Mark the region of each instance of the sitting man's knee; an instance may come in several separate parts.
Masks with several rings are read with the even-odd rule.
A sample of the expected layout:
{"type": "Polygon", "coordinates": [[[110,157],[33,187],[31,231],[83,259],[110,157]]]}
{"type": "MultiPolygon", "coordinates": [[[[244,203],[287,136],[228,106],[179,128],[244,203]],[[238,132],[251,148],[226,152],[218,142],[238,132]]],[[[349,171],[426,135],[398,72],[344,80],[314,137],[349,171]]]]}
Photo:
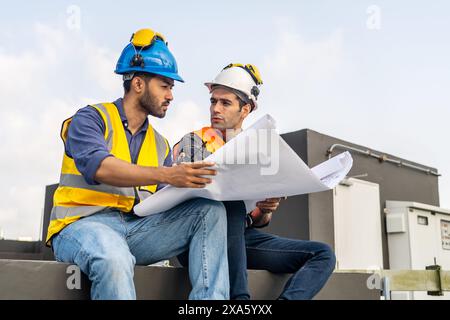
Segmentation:
{"type": "Polygon", "coordinates": [[[221,201],[217,201],[208,199],[202,199],[204,198],[200,199],[199,200],[199,204],[201,207],[204,214],[209,217],[215,220],[225,220],[226,222],[226,210],[224,205],[221,201]]]}
{"type": "Polygon", "coordinates": [[[93,266],[96,266],[105,271],[114,272],[133,272],[135,264],[135,257],[130,253],[108,253],[110,254],[105,254],[99,257],[92,259],[93,266]]]}

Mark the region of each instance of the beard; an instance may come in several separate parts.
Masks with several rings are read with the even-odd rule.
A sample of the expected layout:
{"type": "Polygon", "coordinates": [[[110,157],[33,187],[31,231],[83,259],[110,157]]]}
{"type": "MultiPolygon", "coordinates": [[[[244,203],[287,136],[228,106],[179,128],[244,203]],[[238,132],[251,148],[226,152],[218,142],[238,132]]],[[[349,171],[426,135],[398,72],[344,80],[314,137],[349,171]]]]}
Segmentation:
{"type": "Polygon", "coordinates": [[[227,124],[223,123],[211,123],[211,127],[215,129],[223,131],[229,129],[227,126],[227,124]]]}
{"type": "Polygon", "coordinates": [[[150,115],[160,118],[164,118],[166,114],[166,108],[169,104],[169,101],[165,101],[161,104],[155,96],[151,94],[150,90],[149,90],[146,86],[145,91],[141,97],[140,96],[139,101],[140,107],[147,111],[150,115]]]}

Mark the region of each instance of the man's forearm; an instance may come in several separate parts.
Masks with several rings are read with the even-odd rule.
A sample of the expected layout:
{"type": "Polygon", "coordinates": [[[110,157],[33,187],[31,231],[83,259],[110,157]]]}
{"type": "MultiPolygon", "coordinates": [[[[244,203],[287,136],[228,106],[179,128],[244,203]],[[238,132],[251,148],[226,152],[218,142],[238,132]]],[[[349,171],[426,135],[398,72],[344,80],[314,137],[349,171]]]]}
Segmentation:
{"type": "Polygon", "coordinates": [[[101,163],[95,175],[95,180],[98,182],[119,187],[126,187],[143,186],[166,183],[166,174],[165,172],[167,168],[163,167],[147,167],[135,165],[111,156],[104,159],[101,163]]]}

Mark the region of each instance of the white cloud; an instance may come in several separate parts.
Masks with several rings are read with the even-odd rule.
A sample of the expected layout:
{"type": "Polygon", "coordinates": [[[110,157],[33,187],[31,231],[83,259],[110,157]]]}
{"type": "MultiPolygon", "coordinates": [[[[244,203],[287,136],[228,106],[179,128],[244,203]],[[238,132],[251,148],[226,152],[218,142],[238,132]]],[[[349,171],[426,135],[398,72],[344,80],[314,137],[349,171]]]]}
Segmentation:
{"type": "MultiPolygon", "coordinates": [[[[446,146],[448,117],[443,116],[448,112],[445,106],[446,93],[441,92],[435,103],[428,103],[426,108],[414,100],[427,95],[413,85],[405,92],[389,91],[389,84],[383,87],[383,82],[390,82],[388,69],[384,79],[377,74],[367,74],[363,71],[376,71],[365,60],[363,65],[354,63],[351,59],[354,47],[346,45],[345,31],[336,30],[319,39],[307,40],[289,23],[283,23],[279,32],[278,39],[267,52],[261,70],[264,81],[260,102],[261,108],[248,120],[247,124],[264,113],[270,113],[276,120],[281,132],[288,132],[308,128],[333,136],[398,156],[425,165],[434,166],[444,175],[439,179],[441,207],[450,207],[450,168],[447,160],[450,155],[449,151],[441,146],[446,146]],[[440,115],[443,117],[433,117],[432,121],[423,121],[424,108],[428,114],[440,115]],[[375,83],[378,87],[370,87],[375,83]]],[[[397,74],[404,86],[408,88],[408,80],[403,74],[397,74]]]]}
{"type": "Polygon", "coordinates": [[[3,200],[3,208],[0,217],[0,225],[6,238],[17,238],[21,236],[30,236],[36,239],[40,237],[39,233],[44,199],[45,185],[58,182],[63,147],[59,135],[61,122],[87,103],[98,102],[84,97],[83,86],[88,86],[101,97],[109,96],[120,91],[120,81],[115,80],[111,69],[115,62],[113,57],[117,54],[95,45],[86,38],[82,38],[63,29],[52,28],[42,24],[36,24],[27,37],[37,45],[31,48],[0,49],[0,95],[2,99],[2,106],[0,110],[0,137],[3,145],[0,151],[0,174],[2,178],[1,193],[6,196],[3,200]],[[83,83],[83,79],[90,79],[90,84],[83,83]]]}
{"type": "Polygon", "coordinates": [[[312,86],[319,81],[323,81],[332,78],[342,61],[342,46],[343,36],[342,31],[336,30],[323,40],[315,42],[308,42],[302,38],[299,34],[287,31],[281,33],[278,41],[275,45],[276,50],[266,57],[264,66],[268,77],[272,82],[286,78],[290,80],[296,79],[295,83],[301,83],[308,86],[312,86]]]}
{"type": "MultiPolygon", "coordinates": [[[[54,28],[41,24],[37,24],[22,37],[27,37],[34,46],[13,48],[2,46],[11,35],[0,32],[0,94],[2,101],[0,112],[0,174],[2,181],[0,191],[4,196],[0,224],[7,238],[26,236],[39,237],[39,228],[44,199],[45,185],[57,182],[63,148],[59,135],[61,122],[85,104],[114,99],[122,92],[120,77],[112,74],[119,53],[98,45],[81,32],[73,33],[65,29],[54,28]]],[[[317,40],[306,39],[290,27],[280,31],[278,40],[267,46],[264,60],[260,67],[265,82],[262,89],[259,110],[246,121],[247,126],[266,111],[274,116],[282,132],[309,128],[344,139],[437,167],[443,174],[440,192],[443,205],[450,206],[450,184],[448,179],[449,167],[447,162],[448,152],[437,146],[445,146],[446,130],[446,116],[436,120],[443,125],[435,126],[431,121],[421,126],[421,139],[415,139],[420,151],[410,144],[412,134],[408,122],[419,121],[420,114],[404,123],[382,121],[384,116],[367,113],[344,114],[359,106],[354,101],[342,96],[354,92],[340,92],[342,83],[349,87],[361,78],[353,78],[352,67],[345,58],[344,31],[337,30],[317,40]],[[347,110],[346,101],[353,105],[347,110]]],[[[208,112],[193,99],[180,102],[176,100],[171,105],[166,118],[162,120],[153,119],[151,123],[174,144],[185,133],[209,123],[208,112]]]]}
{"type": "MultiPolygon", "coordinates": [[[[120,77],[114,75],[113,70],[119,53],[97,45],[81,32],[71,32],[64,28],[53,28],[43,24],[36,24],[28,36],[36,46],[24,48],[0,48],[0,74],[7,75],[0,79],[0,94],[3,98],[0,114],[0,135],[3,147],[0,152],[0,170],[3,181],[0,192],[10,195],[4,202],[4,209],[0,219],[0,224],[7,238],[16,238],[20,236],[31,236],[35,239],[39,237],[39,227],[44,200],[44,191],[45,185],[57,182],[63,148],[59,135],[61,122],[85,104],[114,99],[122,91],[120,77]]],[[[341,35],[337,32],[321,43],[310,45],[293,33],[283,33],[274,55],[267,58],[265,69],[268,86],[279,84],[289,72],[297,72],[303,76],[303,86],[309,86],[339,67],[339,58],[341,35]]],[[[175,101],[171,106],[166,118],[162,120],[152,119],[155,128],[166,136],[172,145],[186,133],[209,123],[208,113],[193,100],[175,101]]],[[[294,121],[289,127],[299,128],[294,121]]],[[[270,92],[279,92],[279,88],[270,92]]]]}
{"type": "Polygon", "coordinates": [[[270,108],[260,112],[270,112],[278,121],[283,132],[297,130],[310,123],[314,124],[318,120],[310,116],[306,111],[311,108],[318,108],[323,107],[328,108],[326,97],[327,84],[335,81],[337,72],[342,68],[343,31],[337,30],[319,41],[307,41],[294,31],[280,31],[278,39],[274,46],[274,51],[267,53],[261,66],[263,77],[265,81],[262,89],[261,100],[261,105],[270,108]]]}
{"type": "MultiPolygon", "coordinates": [[[[0,151],[0,175],[2,179],[0,193],[4,195],[0,224],[6,238],[15,239],[21,236],[29,236],[38,240],[46,185],[58,182],[63,149],[59,134],[62,121],[87,104],[113,100],[122,93],[121,78],[113,73],[118,53],[96,45],[87,37],[81,33],[73,33],[65,29],[52,28],[42,24],[36,24],[28,36],[35,43],[35,47],[6,49],[0,47],[0,95],[2,99],[2,106],[0,110],[0,137],[2,144],[0,151]]],[[[207,116],[192,100],[171,105],[167,118],[160,122],[155,119],[155,127],[168,138],[171,144],[175,143],[182,135],[207,123],[207,116]]]]}

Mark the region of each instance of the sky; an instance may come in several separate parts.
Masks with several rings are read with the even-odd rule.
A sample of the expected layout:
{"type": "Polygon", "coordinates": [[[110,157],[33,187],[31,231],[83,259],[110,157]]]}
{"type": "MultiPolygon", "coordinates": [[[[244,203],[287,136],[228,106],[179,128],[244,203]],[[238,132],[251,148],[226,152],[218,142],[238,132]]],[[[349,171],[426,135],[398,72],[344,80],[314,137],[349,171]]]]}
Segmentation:
{"type": "Polygon", "coordinates": [[[117,59],[134,31],[143,28],[151,28],[165,35],[177,60],[180,73],[187,83],[175,85],[174,98],[165,119],[151,119],[152,124],[174,144],[184,133],[209,124],[209,94],[203,83],[212,79],[229,62],[252,63],[259,67],[264,82],[259,99],[259,109],[246,120],[245,127],[267,113],[273,116],[281,133],[307,128],[438,169],[441,206],[450,209],[450,151],[448,147],[450,110],[450,2],[445,0],[423,1],[307,0],[285,1],[197,1],[173,2],[136,0],[132,3],[113,3],[109,1],[23,1],[19,3],[0,0],[0,172],[3,207],[0,213],[0,234],[9,239],[24,237],[39,239],[44,200],[45,186],[58,182],[63,149],[59,134],[61,123],[87,104],[110,101],[122,96],[121,77],[113,73],[117,59]]]}

